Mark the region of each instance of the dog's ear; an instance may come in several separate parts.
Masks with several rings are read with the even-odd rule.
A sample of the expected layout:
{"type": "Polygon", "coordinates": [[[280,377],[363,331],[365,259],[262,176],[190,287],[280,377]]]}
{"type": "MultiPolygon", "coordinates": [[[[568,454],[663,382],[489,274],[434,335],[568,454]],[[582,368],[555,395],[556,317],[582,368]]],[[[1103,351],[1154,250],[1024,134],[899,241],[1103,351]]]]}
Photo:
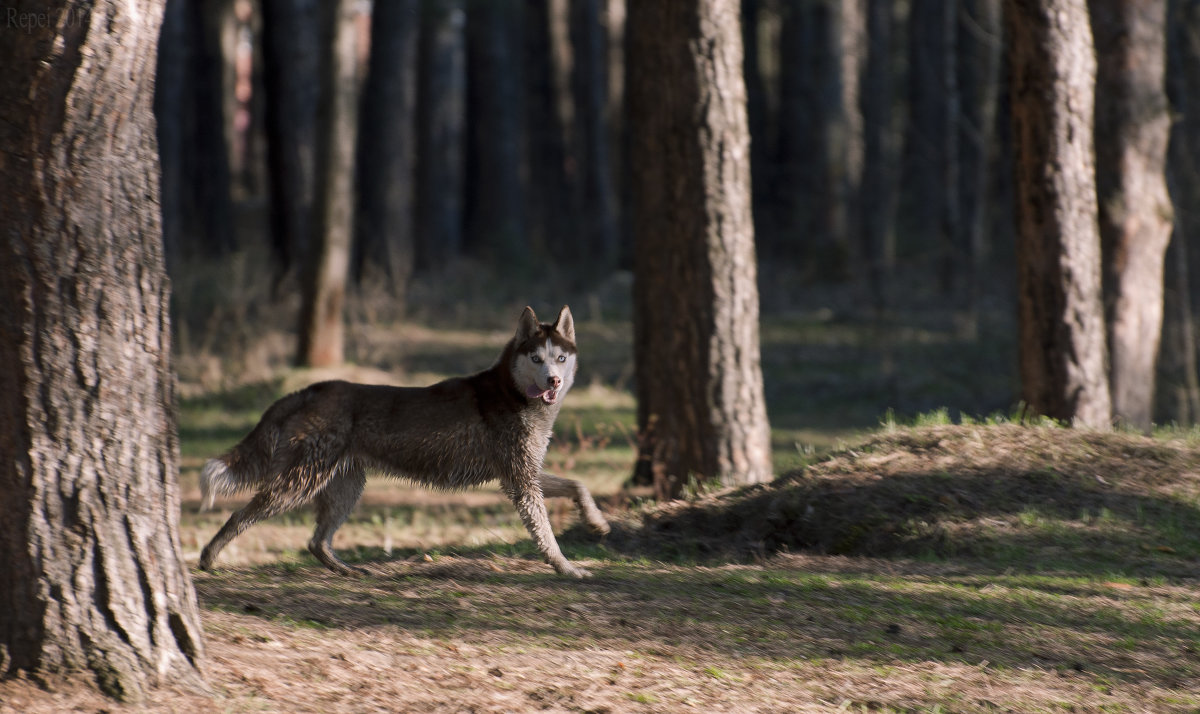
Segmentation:
{"type": "Polygon", "coordinates": [[[528,306],[526,306],[520,318],[517,331],[517,338],[519,342],[532,337],[536,335],[540,328],[540,324],[532,308],[528,306]]]}
{"type": "Polygon", "coordinates": [[[559,314],[554,325],[554,329],[561,335],[571,342],[575,342],[575,329],[572,315],[568,306],[564,305],[559,314]]]}

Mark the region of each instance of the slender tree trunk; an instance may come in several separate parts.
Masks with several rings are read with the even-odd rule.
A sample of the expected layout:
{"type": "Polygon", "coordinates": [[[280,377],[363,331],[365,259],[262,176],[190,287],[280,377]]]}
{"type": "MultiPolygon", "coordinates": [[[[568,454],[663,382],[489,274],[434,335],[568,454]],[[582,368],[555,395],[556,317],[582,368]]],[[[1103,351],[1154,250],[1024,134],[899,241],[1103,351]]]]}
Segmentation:
{"type": "Polygon", "coordinates": [[[817,214],[821,204],[819,199],[824,181],[818,169],[828,163],[825,157],[830,148],[821,129],[819,108],[823,99],[818,80],[822,75],[821,64],[830,60],[826,3],[795,3],[781,4],[778,134],[771,191],[776,235],[777,245],[769,241],[763,249],[769,256],[800,255],[805,260],[813,277],[826,272],[820,257],[823,243],[819,243],[817,214]]]}
{"type": "Polygon", "coordinates": [[[848,263],[858,263],[862,258],[859,248],[860,224],[859,203],[864,167],[863,119],[860,100],[862,75],[867,56],[866,43],[866,0],[840,0],[837,27],[839,67],[839,97],[834,128],[841,149],[834,159],[832,168],[835,214],[831,224],[835,242],[848,263]]]}
{"type": "Polygon", "coordinates": [[[968,64],[963,73],[966,78],[964,92],[963,131],[959,132],[962,149],[962,221],[967,243],[966,288],[969,312],[974,331],[977,327],[989,249],[988,223],[989,211],[993,197],[991,177],[994,169],[993,154],[1000,79],[1000,67],[1002,44],[1001,0],[974,0],[964,8],[966,32],[962,34],[964,49],[960,54],[968,64]]]}
{"type": "Polygon", "coordinates": [[[766,87],[759,60],[762,51],[759,36],[759,21],[763,0],[744,0],[741,4],[741,19],[744,51],[743,70],[747,91],[747,113],[751,144],[751,181],[755,234],[759,242],[759,254],[763,255],[764,238],[770,231],[767,215],[769,203],[768,174],[771,151],[768,116],[766,87]]]}
{"type": "Polygon", "coordinates": [[[417,169],[418,265],[425,267],[442,267],[462,254],[465,150],[466,74],[465,12],[463,0],[427,0],[422,6],[417,113],[418,128],[417,169]]]}
{"type": "Polygon", "coordinates": [[[749,149],[738,3],[733,0],[702,0],[696,3],[630,3],[628,26],[628,95],[635,252],[635,358],[641,443],[638,469],[652,472],[659,497],[676,497],[691,478],[718,479],[725,484],[763,482],[771,477],[771,454],[759,356],[758,301],[751,211],[749,149]]]}
{"type": "Polygon", "coordinates": [[[958,79],[958,19],[959,3],[951,0],[942,0],[940,22],[942,55],[940,61],[941,109],[943,113],[941,122],[944,132],[940,140],[940,232],[941,239],[939,281],[941,292],[945,295],[952,295],[956,289],[956,276],[962,261],[960,187],[961,173],[959,143],[961,104],[958,79]]]}
{"type": "MultiPolygon", "coordinates": [[[[577,257],[577,246],[561,239],[570,232],[572,217],[578,214],[569,203],[573,194],[567,169],[567,112],[561,107],[564,100],[569,104],[566,87],[571,57],[563,41],[561,49],[556,42],[555,9],[566,15],[566,1],[553,3],[542,0],[527,0],[525,7],[525,59],[523,67],[526,84],[526,122],[528,141],[530,188],[525,197],[531,249],[548,254],[565,263],[577,257]]],[[[565,39],[567,22],[563,17],[561,33],[565,39]]]]}
{"type": "Polygon", "coordinates": [[[885,307],[895,259],[895,226],[904,113],[896,101],[894,87],[902,84],[903,70],[902,54],[896,50],[902,44],[895,35],[905,26],[904,18],[897,16],[897,7],[908,7],[905,3],[895,3],[891,0],[869,0],[867,6],[867,56],[864,63],[861,99],[863,120],[864,168],[861,186],[861,211],[862,251],[865,269],[863,276],[869,283],[869,293],[874,306],[878,311],[885,307]]]}
{"type": "Polygon", "coordinates": [[[576,135],[578,142],[577,155],[582,172],[583,206],[582,227],[586,240],[589,272],[604,276],[616,268],[619,247],[609,139],[609,115],[605,27],[601,23],[600,0],[572,0],[572,31],[575,62],[573,82],[578,125],[576,135]]]}
{"type": "Polygon", "coordinates": [[[362,122],[358,145],[358,221],[356,225],[356,274],[361,278],[367,261],[383,271],[390,286],[393,298],[403,303],[414,262],[416,129],[416,71],[419,8],[417,0],[389,0],[375,5],[371,23],[370,57],[362,104],[362,122]]]}
{"type": "Polygon", "coordinates": [[[1103,311],[1101,302],[1100,253],[1092,144],[1092,122],[1095,61],[1084,0],[1006,0],[1005,9],[1009,43],[1013,131],[1016,157],[1020,368],[1024,403],[1034,412],[1085,427],[1104,429],[1111,425],[1111,403],[1108,385],[1103,311]]]}
{"type": "Polygon", "coordinates": [[[267,170],[270,194],[271,245],[276,264],[276,286],[284,275],[299,268],[312,242],[317,132],[317,110],[320,87],[321,27],[317,0],[262,0],[264,79],[266,95],[267,170]]]}
{"type": "Polygon", "coordinates": [[[466,194],[467,240],[476,254],[513,267],[528,266],[532,258],[525,233],[522,136],[522,102],[519,57],[520,18],[519,7],[513,0],[470,0],[467,31],[468,53],[468,154],[466,194]]]}
{"type": "Polygon", "coordinates": [[[231,197],[231,175],[225,129],[219,29],[211,24],[203,3],[196,0],[170,0],[164,20],[161,43],[164,51],[158,66],[164,80],[156,85],[155,110],[160,122],[155,126],[162,139],[163,191],[163,229],[168,261],[174,267],[193,257],[222,255],[236,246],[231,197]]]}
{"type": "Polygon", "coordinates": [[[909,109],[909,117],[902,172],[906,194],[902,200],[904,224],[912,238],[906,248],[909,252],[930,256],[939,285],[944,273],[942,258],[947,248],[944,239],[941,210],[944,205],[945,182],[943,157],[950,132],[946,126],[945,73],[942,68],[946,53],[943,44],[946,38],[943,26],[945,4],[958,5],[950,0],[912,0],[912,10],[909,20],[909,72],[906,90],[909,109]]]}
{"type": "Polygon", "coordinates": [[[1191,425],[1200,422],[1200,377],[1198,366],[1194,314],[1191,308],[1186,234],[1182,230],[1182,222],[1177,215],[1174,234],[1167,251],[1168,269],[1165,274],[1164,300],[1163,348],[1158,371],[1162,376],[1167,399],[1158,399],[1159,403],[1165,402],[1165,412],[1169,419],[1180,425],[1191,425]]]}
{"type": "Polygon", "coordinates": [[[1090,0],[1092,25],[1097,53],[1096,152],[1099,223],[1104,255],[1111,386],[1114,416],[1120,423],[1145,431],[1151,428],[1156,367],[1162,326],[1164,260],[1172,229],[1172,211],[1165,171],[1170,122],[1164,84],[1166,53],[1165,3],[1136,0],[1090,0]]]}
{"type": "Polygon", "coordinates": [[[1163,346],[1159,370],[1166,398],[1158,400],[1164,413],[1176,423],[1186,425],[1200,423],[1200,379],[1190,273],[1191,236],[1196,234],[1197,220],[1188,207],[1200,201],[1200,175],[1197,171],[1193,144],[1195,126],[1200,123],[1194,98],[1200,87],[1196,81],[1197,71],[1200,67],[1200,5],[1188,0],[1172,0],[1168,5],[1166,86],[1169,103],[1180,120],[1172,123],[1168,149],[1168,187],[1175,206],[1173,235],[1167,250],[1163,346]]]}
{"type": "Polygon", "coordinates": [[[344,361],[344,302],[353,233],[354,181],[354,163],[358,124],[357,49],[356,13],[354,0],[332,0],[323,8],[322,23],[327,33],[323,46],[322,74],[315,197],[315,237],[306,259],[307,263],[301,286],[302,299],[299,332],[299,363],[314,367],[337,365],[344,361]]]}
{"type": "Polygon", "coordinates": [[[165,274],[158,197],[158,169],[151,97],[162,2],[142,2],[134,13],[118,2],[26,4],[15,9],[21,13],[46,13],[56,21],[7,33],[0,54],[4,67],[24,69],[0,74],[0,146],[5,147],[0,220],[6,231],[0,248],[0,450],[0,486],[6,512],[0,523],[0,677],[25,672],[44,679],[88,671],[102,691],[121,700],[141,700],[150,688],[167,683],[201,687],[202,633],[197,605],[179,542],[178,441],[175,427],[168,313],[169,284],[165,274]]]}

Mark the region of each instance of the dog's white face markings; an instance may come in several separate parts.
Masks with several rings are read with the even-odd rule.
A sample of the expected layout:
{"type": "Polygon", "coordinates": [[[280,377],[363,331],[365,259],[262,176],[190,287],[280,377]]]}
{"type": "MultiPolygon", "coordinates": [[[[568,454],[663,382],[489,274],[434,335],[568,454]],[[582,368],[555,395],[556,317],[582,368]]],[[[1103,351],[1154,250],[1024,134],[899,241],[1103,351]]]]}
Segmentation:
{"type": "Polygon", "coordinates": [[[541,399],[548,404],[557,403],[572,386],[575,372],[576,355],[571,351],[555,344],[553,339],[547,339],[532,351],[519,355],[514,366],[514,377],[529,399],[541,399]]]}

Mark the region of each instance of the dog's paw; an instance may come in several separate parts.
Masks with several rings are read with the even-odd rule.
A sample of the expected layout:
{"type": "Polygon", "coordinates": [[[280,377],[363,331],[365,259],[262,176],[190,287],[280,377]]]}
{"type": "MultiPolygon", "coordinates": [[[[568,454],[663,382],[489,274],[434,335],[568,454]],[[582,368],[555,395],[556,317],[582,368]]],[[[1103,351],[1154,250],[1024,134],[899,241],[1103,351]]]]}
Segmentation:
{"type": "Polygon", "coordinates": [[[569,577],[577,579],[583,579],[591,577],[591,573],[585,569],[566,563],[561,567],[556,569],[559,574],[564,577],[569,577]]]}

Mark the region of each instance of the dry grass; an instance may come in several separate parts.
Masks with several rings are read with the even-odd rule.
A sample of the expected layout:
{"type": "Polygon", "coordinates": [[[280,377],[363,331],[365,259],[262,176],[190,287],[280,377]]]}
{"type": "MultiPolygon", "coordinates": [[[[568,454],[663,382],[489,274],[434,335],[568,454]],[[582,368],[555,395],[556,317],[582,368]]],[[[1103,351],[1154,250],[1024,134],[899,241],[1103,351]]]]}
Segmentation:
{"type": "MultiPolygon", "coordinates": [[[[206,623],[208,696],[165,689],[140,708],[114,704],[74,681],[50,694],[21,681],[0,684],[0,710],[5,712],[112,711],[594,711],[955,711],[1196,711],[1200,706],[1200,610],[1195,601],[1199,557],[1191,518],[1197,503],[1197,451],[1184,443],[1038,427],[982,426],[903,429],[879,435],[766,487],[702,497],[692,502],[617,517],[623,531],[601,545],[581,535],[565,505],[557,512],[565,550],[597,575],[581,584],[557,578],[539,561],[506,505],[494,493],[429,494],[380,482],[334,544],[372,574],[359,580],[332,576],[299,551],[312,524],[305,514],[258,525],[222,557],[221,571],[193,575],[206,623]],[[799,503],[797,493],[829,514],[817,521],[836,531],[856,512],[876,528],[878,512],[891,513],[892,536],[860,539],[855,555],[782,553],[782,543],[812,527],[769,517],[799,503]],[[690,557],[681,544],[719,538],[745,543],[752,503],[775,531],[778,552],[714,548],[690,557]],[[391,520],[392,555],[383,548],[385,513],[391,520]],[[905,530],[915,518],[924,529],[905,530]]],[[[188,554],[214,532],[221,519],[196,516],[186,503],[182,526],[188,554]]]]}

